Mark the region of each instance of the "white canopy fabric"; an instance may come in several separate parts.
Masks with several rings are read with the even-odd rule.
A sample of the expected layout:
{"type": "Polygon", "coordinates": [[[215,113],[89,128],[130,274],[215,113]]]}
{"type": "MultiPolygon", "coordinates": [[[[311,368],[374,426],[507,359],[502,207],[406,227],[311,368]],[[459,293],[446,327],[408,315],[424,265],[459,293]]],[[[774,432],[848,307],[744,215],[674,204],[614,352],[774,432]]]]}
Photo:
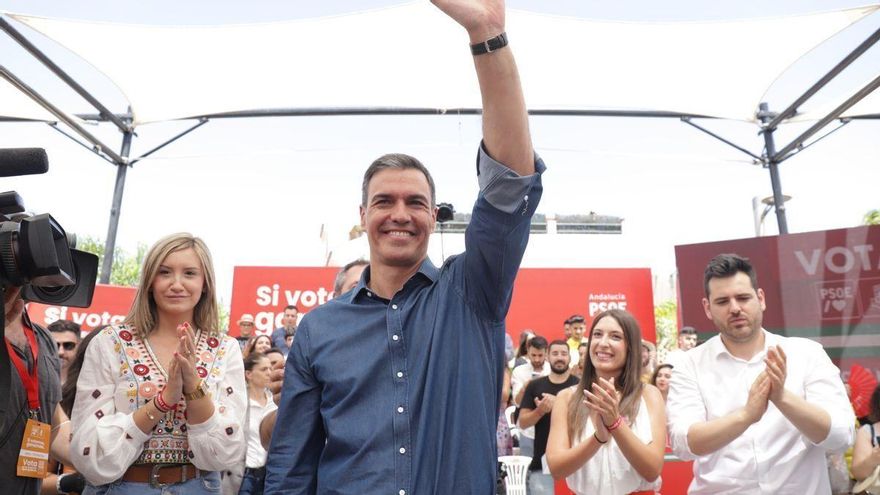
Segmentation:
{"type": "Polygon", "coordinates": [[[1,77],[0,79],[0,118],[6,118],[21,119],[39,121],[55,121],[59,120],[1,77]]]}
{"type": "MultiPolygon", "coordinates": [[[[113,81],[129,101],[137,124],[230,112],[272,109],[410,108],[427,109],[480,108],[480,100],[463,30],[426,1],[361,13],[276,23],[206,27],[165,27],[73,21],[9,14],[14,19],[29,26],[78,54],[113,81]]],[[[775,79],[804,53],[854,22],[878,10],[879,5],[841,11],[781,18],[722,22],[648,23],[603,22],[514,11],[508,13],[508,30],[518,61],[530,110],[564,110],[663,111],[754,121],[756,108],[775,79]]],[[[9,113],[0,104],[0,116],[9,113]]]]}

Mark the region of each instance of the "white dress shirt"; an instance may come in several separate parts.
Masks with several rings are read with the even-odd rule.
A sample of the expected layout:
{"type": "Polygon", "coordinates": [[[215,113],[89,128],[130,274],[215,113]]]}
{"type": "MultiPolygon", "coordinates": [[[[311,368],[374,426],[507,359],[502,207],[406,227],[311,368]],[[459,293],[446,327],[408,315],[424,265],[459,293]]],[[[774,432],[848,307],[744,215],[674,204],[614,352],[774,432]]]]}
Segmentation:
{"type": "Polygon", "coordinates": [[[855,419],[838,369],[830,360],[821,345],[809,339],[783,337],[762,330],[765,336],[765,348],[748,361],[733,357],[718,336],[687,352],[684,359],[673,369],[667,406],[669,432],[674,453],[683,460],[694,460],[694,478],[689,489],[689,494],[777,494],[810,495],[831,493],[826,462],[826,451],[843,452],[853,441],[855,419]],[[711,454],[700,456],[692,454],[686,435],[693,424],[722,417],[745,406],[751,384],[765,368],[764,360],[769,346],[780,346],[787,355],[787,372],[785,388],[826,411],[831,416],[831,426],[828,436],[818,444],[811,442],[770,402],[763,417],[730,443],[711,454]]]}

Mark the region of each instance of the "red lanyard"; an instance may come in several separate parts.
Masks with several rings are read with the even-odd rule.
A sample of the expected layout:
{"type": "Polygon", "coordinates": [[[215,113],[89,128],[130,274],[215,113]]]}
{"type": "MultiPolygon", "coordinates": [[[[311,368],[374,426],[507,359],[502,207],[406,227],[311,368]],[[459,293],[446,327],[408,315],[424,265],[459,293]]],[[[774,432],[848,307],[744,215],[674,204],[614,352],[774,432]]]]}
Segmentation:
{"type": "Polygon", "coordinates": [[[32,412],[40,410],[39,385],[37,373],[38,363],[38,348],[34,332],[30,327],[23,325],[23,331],[27,337],[33,356],[34,364],[30,373],[7,338],[5,340],[10,358],[17,370],[21,380],[25,387],[28,399],[29,407],[32,412]]]}

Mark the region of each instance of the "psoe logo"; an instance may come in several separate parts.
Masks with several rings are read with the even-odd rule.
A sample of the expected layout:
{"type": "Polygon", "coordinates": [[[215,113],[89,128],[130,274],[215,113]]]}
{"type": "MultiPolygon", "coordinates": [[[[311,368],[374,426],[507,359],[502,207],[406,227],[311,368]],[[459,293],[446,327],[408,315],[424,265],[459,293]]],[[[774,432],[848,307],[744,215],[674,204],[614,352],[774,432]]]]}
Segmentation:
{"type": "Polygon", "coordinates": [[[850,281],[832,281],[828,282],[819,282],[816,286],[821,319],[838,319],[859,317],[861,314],[857,297],[857,288],[854,282],[850,281]]]}

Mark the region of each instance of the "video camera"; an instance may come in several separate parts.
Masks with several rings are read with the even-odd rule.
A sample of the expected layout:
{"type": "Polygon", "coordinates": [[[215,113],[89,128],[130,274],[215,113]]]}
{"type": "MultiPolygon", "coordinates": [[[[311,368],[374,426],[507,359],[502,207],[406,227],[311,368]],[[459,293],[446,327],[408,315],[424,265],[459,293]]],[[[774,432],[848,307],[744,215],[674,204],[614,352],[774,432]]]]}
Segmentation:
{"type": "MultiPolygon", "coordinates": [[[[26,213],[22,198],[14,191],[0,193],[0,288],[21,287],[23,300],[55,305],[86,307],[91,305],[98,269],[98,259],[96,255],[75,249],[75,236],[68,235],[57,221],[49,214],[31,215],[26,213]]],[[[22,148],[18,149],[0,149],[0,177],[45,173],[48,169],[48,161],[45,150],[37,148],[22,148]]]]}

